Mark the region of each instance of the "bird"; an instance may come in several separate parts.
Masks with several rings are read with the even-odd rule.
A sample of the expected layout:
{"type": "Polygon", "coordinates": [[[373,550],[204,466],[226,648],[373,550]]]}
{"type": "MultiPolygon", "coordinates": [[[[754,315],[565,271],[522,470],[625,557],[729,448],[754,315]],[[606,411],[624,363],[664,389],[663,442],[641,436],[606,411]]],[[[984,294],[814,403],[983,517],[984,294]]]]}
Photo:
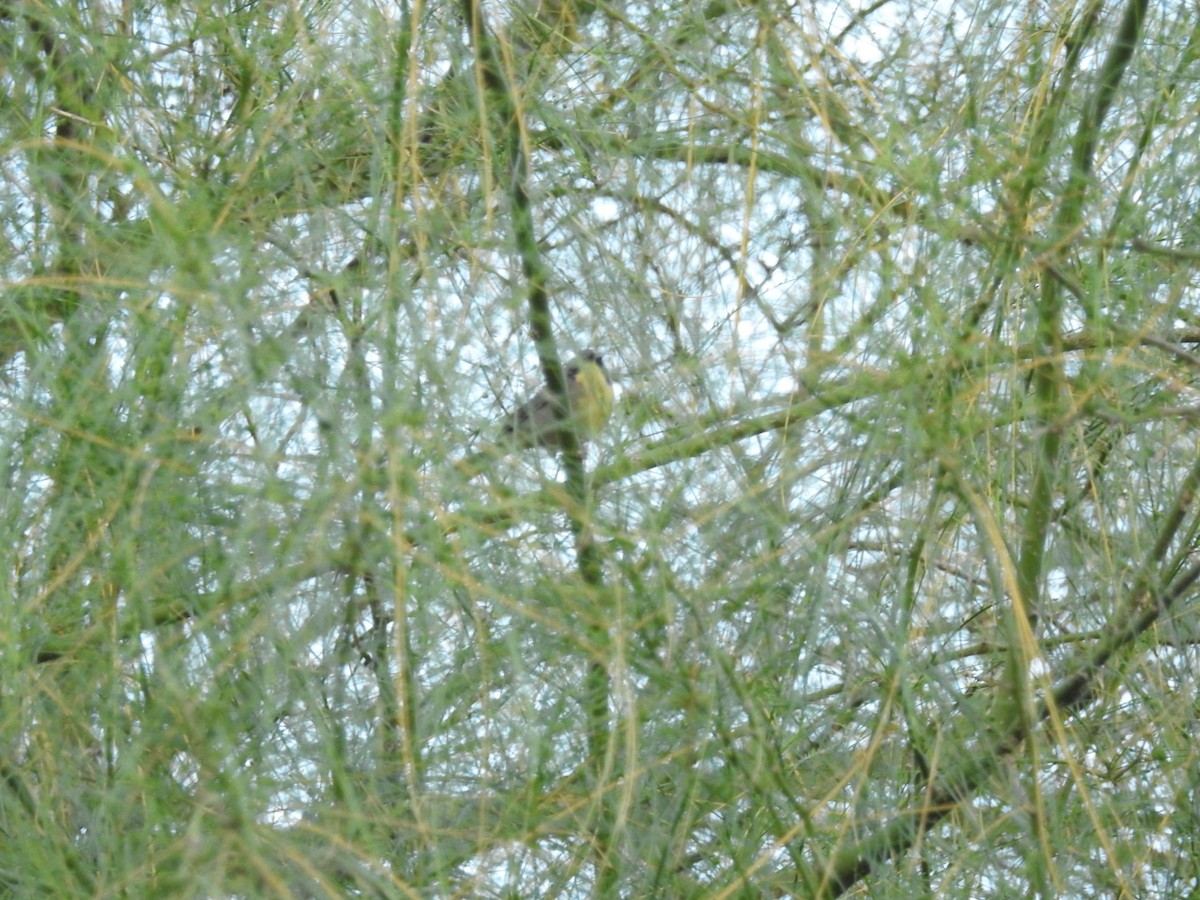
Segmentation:
{"type": "Polygon", "coordinates": [[[563,449],[564,429],[571,429],[581,444],[594,437],[608,421],[613,411],[614,397],[612,381],[599,352],[586,348],[564,368],[565,398],[545,386],[503,418],[497,441],[456,463],[456,467],[469,479],[481,473],[492,460],[511,451],[537,447],[553,451],[563,449]]]}
{"type": "Polygon", "coordinates": [[[593,349],[585,349],[564,370],[566,389],[565,398],[545,386],[505,418],[500,439],[520,449],[539,447],[554,450],[562,449],[564,425],[573,428],[578,440],[582,443],[595,436],[607,422],[613,412],[614,396],[611,378],[604,364],[602,355],[593,349]]]}

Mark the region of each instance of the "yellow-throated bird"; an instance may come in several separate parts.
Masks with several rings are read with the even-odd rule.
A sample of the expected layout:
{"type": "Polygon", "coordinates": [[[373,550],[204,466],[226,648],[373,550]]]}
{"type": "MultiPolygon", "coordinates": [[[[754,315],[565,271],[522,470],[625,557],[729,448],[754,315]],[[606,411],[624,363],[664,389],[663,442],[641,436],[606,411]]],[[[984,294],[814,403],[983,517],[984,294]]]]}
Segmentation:
{"type": "Polygon", "coordinates": [[[538,446],[550,449],[561,449],[562,428],[565,424],[573,428],[580,442],[584,442],[599,432],[611,415],[614,403],[614,394],[610,377],[599,352],[589,349],[584,351],[565,368],[566,397],[555,395],[547,385],[507,417],[504,423],[502,438],[523,449],[538,446]]]}
{"type": "Polygon", "coordinates": [[[581,443],[595,436],[607,422],[613,412],[614,394],[611,380],[600,353],[587,348],[564,368],[566,397],[558,396],[546,386],[504,418],[499,442],[470,455],[456,465],[469,479],[480,473],[488,460],[499,456],[509,450],[539,447],[551,450],[561,449],[563,428],[571,428],[581,443]]]}

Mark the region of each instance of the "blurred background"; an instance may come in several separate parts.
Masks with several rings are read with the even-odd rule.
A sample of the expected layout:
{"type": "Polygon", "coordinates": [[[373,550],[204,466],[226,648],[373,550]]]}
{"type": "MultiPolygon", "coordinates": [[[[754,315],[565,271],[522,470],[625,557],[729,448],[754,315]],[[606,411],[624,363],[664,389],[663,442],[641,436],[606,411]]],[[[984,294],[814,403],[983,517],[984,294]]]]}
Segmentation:
{"type": "Polygon", "coordinates": [[[1200,33],[1193,4],[828,2],[518,3],[42,3],[0,2],[0,699],[0,885],[13,896],[378,897],[1185,896],[1199,885],[1195,563],[1200,311],[1200,33]],[[475,478],[454,465],[492,440],[505,414],[544,383],[544,360],[600,350],[619,390],[612,422],[577,455],[529,450],[501,457],[475,478]]]}

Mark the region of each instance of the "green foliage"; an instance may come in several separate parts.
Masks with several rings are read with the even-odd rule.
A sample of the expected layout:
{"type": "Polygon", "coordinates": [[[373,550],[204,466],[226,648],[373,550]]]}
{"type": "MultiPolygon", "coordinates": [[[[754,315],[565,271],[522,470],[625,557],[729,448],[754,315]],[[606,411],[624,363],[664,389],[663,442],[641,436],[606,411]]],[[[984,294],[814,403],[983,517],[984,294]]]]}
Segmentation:
{"type": "Polygon", "coordinates": [[[957,8],[716,3],[640,8],[554,2],[488,7],[466,3],[390,9],[353,4],[0,5],[0,268],[0,548],[0,839],[0,887],[16,896],[821,896],[1182,895],[1196,889],[1197,437],[1200,326],[1195,10],[1091,4],[957,8]],[[493,442],[499,420],[585,346],[601,350],[621,389],[614,421],[592,441],[462,463],[493,442]]]}

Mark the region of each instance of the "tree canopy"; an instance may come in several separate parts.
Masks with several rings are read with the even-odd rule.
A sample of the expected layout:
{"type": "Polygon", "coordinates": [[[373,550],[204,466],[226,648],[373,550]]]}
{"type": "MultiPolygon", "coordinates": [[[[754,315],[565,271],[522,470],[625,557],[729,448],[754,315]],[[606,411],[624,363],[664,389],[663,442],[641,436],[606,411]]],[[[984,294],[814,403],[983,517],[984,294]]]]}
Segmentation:
{"type": "Polygon", "coordinates": [[[1190,4],[825,2],[585,3],[48,3],[2,0],[0,67],[0,339],[1,609],[0,885],[16,896],[477,897],[1183,896],[1200,889],[1197,692],[1200,372],[1200,22],[1190,4]],[[613,420],[591,441],[566,428],[558,451],[495,445],[503,418],[535,390],[565,391],[564,365],[586,347],[602,353],[619,391],[613,420]]]}

